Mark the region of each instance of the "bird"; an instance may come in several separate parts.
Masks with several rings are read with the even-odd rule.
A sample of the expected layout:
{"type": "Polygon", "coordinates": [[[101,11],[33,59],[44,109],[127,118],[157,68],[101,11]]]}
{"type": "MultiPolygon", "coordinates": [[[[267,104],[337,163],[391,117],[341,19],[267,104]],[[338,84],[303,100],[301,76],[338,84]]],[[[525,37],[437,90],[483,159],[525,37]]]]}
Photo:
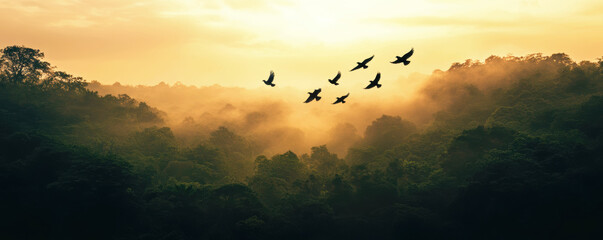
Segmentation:
{"type": "Polygon", "coordinates": [[[321,97],[317,95],[321,92],[321,88],[314,90],[314,92],[308,92],[309,96],[310,95],[304,103],[308,103],[312,101],[313,100],[319,101],[321,98],[321,97]]]}
{"type": "Polygon", "coordinates": [[[263,81],[265,84],[270,86],[273,87],[276,85],[273,83],[274,79],[274,75],[275,75],[273,71],[270,71],[270,74],[268,79],[267,80],[263,80],[263,81]]]}
{"type": "Polygon", "coordinates": [[[353,68],[350,72],[358,69],[361,68],[365,69],[369,67],[366,64],[372,60],[374,56],[374,55],[372,56],[371,57],[366,59],[362,62],[357,62],[357,66],[353,68]]]}
{"type": "Polygon", "coordinates": [[[405,66],[409,64],[411,62],[407,60],[413,55],[414,51],[414,48],[412,48],[412,49],[401,57],[400,56],[396,56],[396,60],[390,63],[394,64],[403,63],[405,66]]]}
{"type": "Polygon", "coordinates": [[[370,81],[370,84],[364,89],[370,89],[376,86],[378,88],[380,88],[382,85],[378,83],[380,79],[381,75],[382,74],[378,73],[377,74],[374,80],[370,81]]]}
{"type": "Polygon", "coordinates": [[[339,80],[341,76],[341,72],[339,71],[337,75],[332,79],[327,80],[332,84],[335,85],[340,85],[336,82],[339,80]]]}
{"type": "Polygon", "coordinates": [[[343,103],[341,104],[345,103],[345,99],[349,96],[349,92],[348,94],[340,97],[337,97],[335,102],[332,104],[343,103]]]}

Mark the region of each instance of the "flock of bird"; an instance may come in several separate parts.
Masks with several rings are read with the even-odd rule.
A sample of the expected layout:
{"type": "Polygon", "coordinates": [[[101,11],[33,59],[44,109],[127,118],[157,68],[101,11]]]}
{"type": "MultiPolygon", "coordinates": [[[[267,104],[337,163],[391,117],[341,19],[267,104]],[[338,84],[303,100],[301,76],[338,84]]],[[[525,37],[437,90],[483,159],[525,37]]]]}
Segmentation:
{"type": "MultiPolygon", "coordinates": [[[[402,56],[396,56],[396,60],[389,63],[396,64],[403,63],[406,67],[410,62],[408,59],[412,56],[414,52],[414,47],[411,50],[402,56]]],[[[314,101],[314,100],[318,101],[322,98],[318,95],[322,90],[320,87],[312,92],[308,92],[309,96],[304,103],[308,103],[314,101]]],[[[359,69],[364,69],[368,68],[368,64],[374,57],[374,55],[366,59],[361,62],[357,62],[357,66],[350,70],[350,72],[359,69]]],[[[379,82],[381,75],[378,71],[374,80],[370,81],[368,86],[363,89],[370,89],[375,87],[379,88],[382,86],[379,82]]],[[[267,80],[263,80],[264,84],[273,87],[275,86],[274,81],[275,75],[272,70],[267,80]]],[[[328,79],[328,82],[336,86],[339,85],[338,81],[341,77],[341,72],[339,71],[336,76],[332,79],[328,79]]],[[[333,104],[345,103],[345,99],[350,95],[349,93],[345,95],[337,98],[333,104]]]]}

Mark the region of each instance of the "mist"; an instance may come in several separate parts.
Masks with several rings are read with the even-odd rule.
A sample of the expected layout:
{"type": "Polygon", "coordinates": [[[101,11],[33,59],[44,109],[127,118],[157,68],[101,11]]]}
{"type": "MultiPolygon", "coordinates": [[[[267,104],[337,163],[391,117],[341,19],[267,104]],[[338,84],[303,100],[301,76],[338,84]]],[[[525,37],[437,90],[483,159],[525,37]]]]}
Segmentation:
{"type": "Polygon", "coordinates": [[[342,78],[340,86],[328,86],[327,77],[324,85],[315,87],[323,89],[320,102],[302,103],[312,89],[302,90],[300,89],[262,86],[262,82],[258,79],[258,88],[253,89],[226,87],[216,85],[199,87],[180,84],[170,85],[163,83],[153,86],[135,86],[118,84],[103,85],[95,81],[88,85],[89,89],[103,95],[110,94],[115,95],[124,94],[157,108],[166,113],[165,122],[184,143],[194,145],[206,140],[211,132],[222,126],[261,144],[265,150],[264,154],[270,155],[290,150],[299,153],[308,152],[312,146],[325,145],[341,156],[345,156],[348,148],[354,144],[364,135],[364,131],[371,122],[383,115],[395,115],[414,122],[419,125],[425,125],[430,119],[430,113],[409,106],[419,84],[426,80],[426,75],[414,74],[407,78],[387,79],[382,80],[384,87],[380,89],[366,90],[361,86],[369,83],[368,78],[364,81],[344,82],[353,80],[342,78]],[[335,98],[349,93],[350,95],[345,104],[333,105],[335,98]]]}
{"type": "MultiPolygon", "coordinates": [[[[307,96],[306,91],[299,89],[262,86],[261,80],[257,80],[259,87],[255,89],[224,87],[217,85],[199,87],[180,84],[170,85],[163,83],[153,86],[135,86],[118,84],[104,85],[94,81],[87,87],[101,95],[110,94],[115,95],[124,94],[149,104],[166,113],[166,123],[183,142],[190,145],[198,144],[206,140],[211,132],[222,126],[261,144],[264,150],[263,154],[270,155],[290,150],[299,153],[307,153],[312,146],[325,145],[341,156],[345,156],[347,149],[357,143],[364,136],[366,128],[376,119],[383,115],[399,116],[404,119],[412,122],[421,128],[426,126],[434,120],[434,114],[445,109],[452,110],[470,104],[468,98],[507,88],[518,81],[535,73],[550,75],[550,79],[556,76],[558,69],[540,63],[532,65],[510,61],[513,57],[503,59],[493,55],[482,63],[473,59],[453,64],[448,71],[435,70],[431,76],[412,74],[409,78],[384,79],[382,89],[365,90],[361,88],[364,82],[342,78],[343,86],[331,86],[327,83],[318,87],[323,88],[321,101],[307,104],[302,103],[307,96]],[[335,98],[348,92],[352,93],[345,104],[331,105],[335,98]],[[355,89],[351,90],[344,85],[354,85],[355,89]],[[474,67],[469,71],[465,71],[462,67],[474,67]]],[[[542,57],[539,53],[524,57],[528,59],[542,57]]]]}
{"type": "MultiPolygon", "coordinates": [[[[469,106],[491,102],[498,92],[502,92],[524,80],[536,76],[543,81],[557,77],[563,64],[571,64],[571,59],[564,54],[555,54],[549,57],[537,53],[522,57],[509,56],[505,57],[491,56],[483,61],[467,60],[461,63],[453,63],[447,71],[435,70],[431,75],[411,74],[407,77],[392,78],[386,73],[382,81],[384,88],[367,90],[362,87],[370,80],[367,72],[364,79],[344,75],[341,86],[329,85],[325,76],[325,84],[315,87],[323,89],[321,102],[302,103],[311,89],[303,90],[290,87],[269,87],[257,80],[258,88],[251,89],[218,86],[189,86],[179,83],[172,85],[161,83],[155,86],[111,84],[107,86],[94,81],[87,87],[101,95],[110,94],[115,95],[124,94],[155,107],[166,114],[165,123],[184,144],[192,146],[206,141],[210,133],[222,126],[259,144],[266,156],[291,150],[297,153],[307,153],[312,146],[325,145],[340,156],[346,156],[348,148],[360,144],[368,126],[383,115],[397,116],[416,125],[420,131],[447,113],[459,113],[469,106]],[[350,96],[345,104],[332,105],[335,98],[349,92],[350,96]]],[[[482,120],[472,122],[468,127],[486,123],[482,120]]]]}

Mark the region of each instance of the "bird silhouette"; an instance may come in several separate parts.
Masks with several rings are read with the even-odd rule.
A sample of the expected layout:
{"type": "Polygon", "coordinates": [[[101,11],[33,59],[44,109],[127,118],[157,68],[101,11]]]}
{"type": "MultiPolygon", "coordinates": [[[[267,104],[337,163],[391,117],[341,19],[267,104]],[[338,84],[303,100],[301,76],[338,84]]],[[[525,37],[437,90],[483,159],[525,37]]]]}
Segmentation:
{"type": "Polygon", "coordinates": [[[413,55],[414,51],[414,48],[411,49],[411,50],[401,57],[400,56],[396,56],[396,60],[390,63],[396,64],[401,63],[402,63],[406,66],[407,65],[411,62],[407,60],[413,55]]]}
{"type": "Polygon", "coordinates": [[[341,76],[341,72],[339,71],[337,75],[332,79],[327,80],[332,84],[335,85],[340,85],[336,82],[339,80],[341,76]]]}
{"type": "Polygon", "coordinates": [[[370,81],[370,84],[366,87],[364,88],[366,89],[370,89],[376,86],[378,88],[380,88],[382,85],[378,83],[380,79],[381,75],[382,74],[378,73],[377,74],[374,80],[370,81]]]}
{"type": "Polygon", "coordinates": [[[349,96],[349,92],[348,94],[340,97],[337,97],[335,102],[332,104],[334,104],[343,103],[341,104],[345,103],[345,99],[349,96]]]}
{"type": "Polygon", "coordinates": [[[273,71],[270,71],[270,74],[268,79],[267,80],[263,80],[263,81],[265,84],[270,86],[273,87],[276,85],[273,83],[274,79],[274,75],[275,75],[273,71]]]}
{"type": "Polygon", "coordinates": [[[319,96],[318,95],[321,91],[320,87],[319,89],[314,90],[314,92],[309,92],[307,93],[311,96],[309,96],[304,103],[308,103],[312,101],[313,100],[319,101],[322,98],[319,96]]]}
{"type": "Polygon", "coordinates": [[[353,68],[350,72],[358,69],[361,68],[365,69],[369,67],[366,64],[372,60],[374,56],[374,55],[372,56],[371,57],[366,59],[362,62],[357,62],[357,66],[353,68]]]}

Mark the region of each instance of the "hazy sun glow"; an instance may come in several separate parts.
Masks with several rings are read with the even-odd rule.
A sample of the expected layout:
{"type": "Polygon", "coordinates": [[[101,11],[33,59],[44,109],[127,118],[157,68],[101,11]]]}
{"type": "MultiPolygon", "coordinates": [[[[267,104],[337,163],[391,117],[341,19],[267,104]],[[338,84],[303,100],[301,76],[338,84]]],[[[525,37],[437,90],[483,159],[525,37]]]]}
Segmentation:
{"type": "MultiPolygon", "coordinates": [[[[277,0],[273,1],[259,0],[151,0],[147,1],[127,0],[44,0],[14,1],[0,0],[0,45],[22,45],[43,50],[49,60],[61,69],[86,78],[104,83],[149,84],[181,82],[185,84],[238,86],[255,88],[271,69],[277,73],[277,82],[282,86],[308,88],[324,81],[339,70],[346,72],[355,62],[371,55],[376,54],[372,70],[384,72],[384,80],[396,80],[414,72],[429,73],[435,69],[448,67],[451,63],[469,58],[482,59],[492,55],[565,52],[577,60],[593,60],[601,55],[603,36],[603,25],[603,4],[597,0],[562,1],[558,0],[457,1],[453,0],[406,1],[393,0],[363,1],[277,0]],[[417,50],[412,64],[403,69],[386,63],[412,47],[417,50]]],[[[368,78],[372,73],[365,75],[359,74],[358,78],[368,78]]]]}

